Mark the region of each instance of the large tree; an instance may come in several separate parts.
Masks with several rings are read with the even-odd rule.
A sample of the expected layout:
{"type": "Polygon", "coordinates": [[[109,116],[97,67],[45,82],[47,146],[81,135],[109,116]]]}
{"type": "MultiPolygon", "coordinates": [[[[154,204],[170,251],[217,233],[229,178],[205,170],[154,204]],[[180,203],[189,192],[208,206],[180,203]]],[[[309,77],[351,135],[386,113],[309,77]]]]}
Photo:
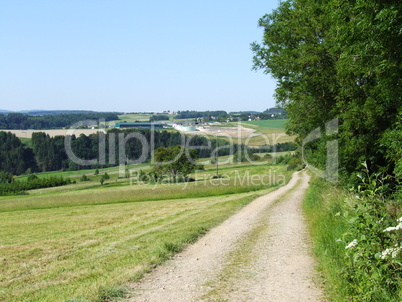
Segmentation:
{"type": "Polygon", "coordinates": [[[198,158],[198,154],[196,150],[187,148],[180,145],[175,146],[165,147],[158,148],[154,153],[153,160],[154,161],[153,166],[154,172],[156,172],[158,176],[165,175],[169,175],[174,183],[180,178],[185,178],[191,173],[198,169],[202,169],[201,165],[197,164],[195,160],[198,158]]]}
{"type": "MultiPolygon", "coordinates": [[[[303,140],[310,132],[318,127],[324,128],[325,123],[338,117],[340,127],[339,131],[340,161],[346,175],[354,172],[362,161],[367,161],[371,171],[382,170],[392,171],[395,163],[390,155],[391,150],[384,142],[383,133],[390,129],[394,129],[397,118],[401,111],[402,99],[402,58],[400,50],[402,45],[402,1],[351,1],[329,0],[319,1],[309,0],[282,1],[277,9],[261,18],[258,24],[265,29],[262,43],[252,43],[254,55],[254,68],[263,70],[277,79],[276,97],[279,104],[286,109],[290,118],[288,131],[299,136],[299,141],[303,140]]],[[[325,151],[325,144],[316,144],[315,148],[323,155],[325,151]]],[[[401,142],[398,147],[402,148],[401,142]]]]}

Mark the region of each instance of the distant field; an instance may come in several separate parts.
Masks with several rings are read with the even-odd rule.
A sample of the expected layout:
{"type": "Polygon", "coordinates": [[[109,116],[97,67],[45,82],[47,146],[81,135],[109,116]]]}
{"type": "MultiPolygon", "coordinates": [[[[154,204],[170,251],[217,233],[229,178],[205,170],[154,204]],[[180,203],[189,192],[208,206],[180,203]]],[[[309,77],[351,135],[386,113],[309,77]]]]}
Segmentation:
{"type": "Polygon", "coordinates": [[[294,136],[290,136],[285,133],[285,125],[288,121],[286,118],[281,120],[267,120],[239,122],[237,123],[233,122],[229,123],[225,123],[220,126],[225,127],[233,127],[240,126],[253,129],[256,131],[249,136],[242,138],[241,142],[250,146],[259,146],[268,144],[273,145],[280,143],[293,142],[295,138],[294,136]]]}
{"type": "Polygon", "coordinates": [[[118,116],[120,120],[119,122],[124,122],[124,121],[128,122],[143,121],[149,121],[149,120],[152,115],[153,114],[127,114],[125,115],[120,115],[118,116]]]}
{"type": "Polygon", "coordinates": [[[31,138],[27,138],[19,137],[20,141],[27,146],[27,147],[32,148],[32,142],[31,138]]]}
{"type": "MultiPolygon", "coordinates": [[[[139,183],[134,177],[132,186],[127,178],[119,179],[117,174],[110,170],[111,178],[106,185],[101,186],[93,170],[85,170],[92,180],[88,182],[79,182],[75,185],[31,191],[29,196],[0,197],[0,301],[98,301],[101,295],[106,302],[108,292],[113,291],[116,287],[138,279],[146,272],[169,257],[212,227],[226,219],[257,196],[272,190],[278,182],[288,181],[291,173],[282,166],[236,164],[223,166],[219,170],[224,179],[210,180],[215,173],[215,165],[207,165],[205,170],[193,175],[199,181],[187,184],[166,184],[158,185],[139,183]],[[256,181],[258,175],[265,178],[265,184],[256,181]]],[[[63,176],[75,176],[69,173],[63,176]]]]}
{"type": "Polygon", "coordinates": [[[266,120],[250,121],[242,122],[245,124],[257,126],[262,128],[277,129],[285,129],[285,126],[288,121],[288,119],[277,119],[273,120],[266,120]]]}

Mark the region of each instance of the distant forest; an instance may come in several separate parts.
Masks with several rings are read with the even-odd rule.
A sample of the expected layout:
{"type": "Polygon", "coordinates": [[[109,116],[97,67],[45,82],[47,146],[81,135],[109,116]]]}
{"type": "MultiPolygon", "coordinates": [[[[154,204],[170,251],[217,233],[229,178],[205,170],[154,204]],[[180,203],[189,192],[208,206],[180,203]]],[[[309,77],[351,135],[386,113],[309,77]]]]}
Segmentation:
{"type": "MultiPolygon", "coordinates": [[[[36,172],[41,172],[67,170],[78,170],[86,168],[99,168],[118,165],[121,154],[127,155],[123,157],[131,161],[136,160],[149,161],[153,150],[158,148],[179,145],[185,145],[196,149],[200,158],[209,158],[218,143],[219,149],[219,156],[230,155],[230,149],[225,140],[209,141],[204,136],[183,136],[178,132],[141,130],[135,129],[129,129],[123,130],[113,129],[106,134],[102,133],[92,134],[88,136],[82,134],[77,137],[71,136],[71,150],[77,158],[84,160],[101,159],[93,163],[78,164],[70,159],[67,155],[64,136],[51,137],[43,132],[33,133],[30,147],[26,146],[15,135],[8,132],[0,131],[0,170],[15,175],[28,174],[36,172]],[[138,139],[140,135],[144,137],[149,148],[143,148],[143,142],[138,139]],[[120,150],[121,142],[124,142],[125,150],[120,150]]],[[[285,143],[275,146],[277,151],[295,150],[295,144],[285,143]]],[[[266,146],[253,152],[267,152],[273,150],[272,146],[266,146]]],[[[233,145],[233,153],[235,153],[245,146],[233,145]]]]}
{"type": "Polygon", "coordinates": [[[188,110],[184,111],[178,111],[176,116],[175,117],[175,118],[180,119],[200,118],[206,118],[214,116],[215,117],[219,117],[226,118],[228,117],[228,113],[225,111],[219,110],[221,111],[191,111],[188,110]]]}
{"type": "Polygon", "coordinates": [[[118,113],[91,112],[83,113],[72,113],[52,114],[48,112],[43,115],[36,115],[36,112],[35,115],[19,113],[10,113],[6,115],[0,115],[0,129],[15,130],[20,130],[35,129],[35,130],[63,128],[68,127],[80,121],[89,120],[99,121],[101,119],[108,121],[118,120],[118,113]]]}
{"type": "Polygon", "coordinates": [[[219,121],[226,121],[227,119],[234,120],[248,121],[251,118],[265,120],[275,118],[288,118],[285,110],[278,108],[270,108],[262,112],[249,111],[237,112],[228,112],[220,110],[216,111],[178,111],[175,118],[180,119],[197,119],[202,118],[206,121],[214,120],[219,121]]]}

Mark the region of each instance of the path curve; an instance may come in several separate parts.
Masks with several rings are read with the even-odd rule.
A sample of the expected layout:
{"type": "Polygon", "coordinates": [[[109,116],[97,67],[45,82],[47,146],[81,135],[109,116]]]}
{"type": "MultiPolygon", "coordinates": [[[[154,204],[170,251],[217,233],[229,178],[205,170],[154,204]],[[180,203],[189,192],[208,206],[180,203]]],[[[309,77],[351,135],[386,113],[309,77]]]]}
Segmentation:
{"type": "Polygon", "coordinates": [[[308,174],[303,171],[295,173],[287,185],[256,199],[220,225],[214,228],[194,244],[144,277],[141,281],[131,285],[132,290],[129,301],[141,302],[150,301],[160,302],[171,301],[270,301],[274,302],[307,301],[325,301],[314,269],[315,263],[310,251],[311,247],[302,212],[301,205],[309,180],[308,174]]]}

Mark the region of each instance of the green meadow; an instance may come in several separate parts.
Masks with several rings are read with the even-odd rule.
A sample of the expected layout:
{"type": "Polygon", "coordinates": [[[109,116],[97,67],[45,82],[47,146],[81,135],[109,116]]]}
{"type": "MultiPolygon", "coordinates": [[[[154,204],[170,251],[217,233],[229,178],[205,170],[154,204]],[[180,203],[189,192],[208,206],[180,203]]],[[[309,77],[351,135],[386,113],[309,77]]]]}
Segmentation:
{"type": "MultiPolygon", "coordinates": [[[[290,136],[286,134],[285,128],[288,121],[287,119],[281,119],[277,120],[263,120],[251,121],[233,122],[223,123],[219,126],[215,127],[236,127],[241,126],[247,128],[253,129],[254,131],[252,134],[241,138],[241,143],[251,146],[259,146],[268,144],[273,145],[280,143],[293,142],[295,138],[294,136],[290,136]]],[[[236,137],[236,143],[238,140],[236,137]]]]}
{"type": "Polygon", "coordinates": [[[251,146],[257,146],[261,145],[268,144],[274,145],[280,143],[293,142],[296,137],[287,135],[285,131],[286,123],[289,121],[286,119],[279,119],[277,120],[264,120],[250,121],[242,122],[242,126],[256,130],[255,131],[255,136],[250,138],[246,143],[251,146]]]}
{"type": "Polygon", "coordinates": [[[136,179],[138,168],[132,167],[131,178],[119,178],[117,167],[108,171],[111,177],[101,186],[99,179],[104,171],[95,177],[94,170],[60,173],[61,176],[75,177],[78,183],[62,187],[34,190],[25,196],[0,197],[0,301],[106,301],[124,285],[139,279],[142,275],[167,259],[210,229],[222,222],[256,197],[272,190],[288,181],[291,174],[284,166],[264,164],[254,165],[236,163],[219,166],[219,174],[224,178],[212,179],[216,172],[214,165],[206,165],[205,170],[194,173],[195,183],[171,183],[148,184],[136,179]],[[89,177],[90,181],[79,181],[83,171],[89,177]]]}
{"type": "Polygon", "coordinates": [[[262,120],[250,121],[242,122],[248,125],[251,125],[256,126],[260,128],[267,129],[285,129],[286,124],[288,121],[288,119],[274,119],[270,120],[262,120]]]}

